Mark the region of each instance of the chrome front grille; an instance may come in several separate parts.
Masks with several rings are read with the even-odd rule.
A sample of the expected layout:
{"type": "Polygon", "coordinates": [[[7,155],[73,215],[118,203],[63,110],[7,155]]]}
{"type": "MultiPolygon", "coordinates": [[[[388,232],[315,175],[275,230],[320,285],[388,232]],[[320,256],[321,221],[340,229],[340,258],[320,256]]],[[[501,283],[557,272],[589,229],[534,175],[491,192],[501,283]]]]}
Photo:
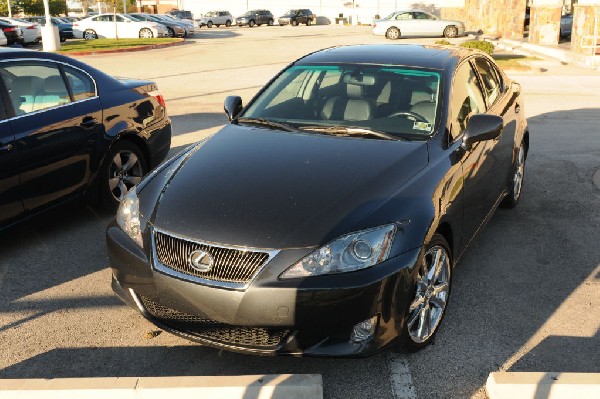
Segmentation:
{"type": "Polygon", "coordinates": [[[159,262],[166,267],[185,276],[192,276],[208,282],[214,282],[218,285],[228,285],[232,288],[239,288],[249,283],[258,272],[268,261],[275,252],[268,252],[245,250],[236,248],[217,246],[210,244],[195,241],[179,237],[157,230],[154,233],[154,244],[156,257],[159,262]],[[192,267],[189,260],[190,254],[198,249],[211,255],[215,263],[210,270],[203,272],[192,267]]]}
{"type": "Polygon", "coordinates": [[[281,341],[289,335],[289,330],[277,328],[249,327],[242,327],[223,324],[216,321],[184,313],[159,304],[144,296],[139,295],[139,298],[143,306],[149,314],[159,322],[167,326],[199,338],[211,341],[237,346],[251,347],[265,349],[275,349],[280,345],[281,341]]]}

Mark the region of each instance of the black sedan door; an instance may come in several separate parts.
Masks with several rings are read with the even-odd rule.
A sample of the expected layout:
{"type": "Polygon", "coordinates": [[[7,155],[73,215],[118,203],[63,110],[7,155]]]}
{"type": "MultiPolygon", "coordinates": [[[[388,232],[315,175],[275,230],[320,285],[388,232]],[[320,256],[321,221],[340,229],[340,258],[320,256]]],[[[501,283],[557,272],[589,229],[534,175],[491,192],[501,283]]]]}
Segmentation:
{"type": "Polygon", "coordinates": [[[0,63],[0,67],[15,76],[9,89],[9,94],[13,116],[10,121],[15,137],[15,148],[19,155],[20,182],[23,204],[26,210],[35,209],[83,189],[90,179],[92,159],[97,141],[104,132],[101,107],[92,78],[83,71],[76,68],[48,61],[16,61],[0,63]]]}
{"type": "MultiPolygon", "coordinates": [[[[9,220],[17,216],[23,212],[23,207],[19,190],[19,179],[18,175],[17,154],[14,148],[14,135],[8,119],[8,115],[5,103],[8,97],[5,88],[0,78],[0,224],[9,220]]],[[[9,75],[6,79],[10,79],[9,75]]]]}
{"type": "MultiPolygon", "coordinates": [[[[464,248],[482,224],[496,203],[501,193],[500,182],[506,178],[506,168],[502,167],[503,163],[499,151],[498,143],[503,139],[498,140],[489,140],[476,143],[468,150],[457,150],[463,151],[462,162],[464,205],[462,248],[464,248]]],[[[450,110],[448,124],[451,136],[451,140],[460,141],[471,115],[487,112],[486,100],[482,91],[479,79],[470,62],[464,62],[458,69],[454,77],[452,91],[450,99],[450,110]]]]}

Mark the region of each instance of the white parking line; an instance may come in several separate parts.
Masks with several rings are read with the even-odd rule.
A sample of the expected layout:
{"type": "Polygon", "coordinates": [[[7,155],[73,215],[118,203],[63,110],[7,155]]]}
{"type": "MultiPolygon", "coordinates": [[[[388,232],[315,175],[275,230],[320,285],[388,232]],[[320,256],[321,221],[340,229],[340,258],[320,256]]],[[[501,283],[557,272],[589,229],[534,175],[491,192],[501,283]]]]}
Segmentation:
{"type": "Polygon", "coordinates": [[[396,399],[417,399],[416,389],[413,384],[408,362],[406,357],[400,354],[393,353],[389,353],[387,357],[390,374],[390,378],[393,396],[396,399]]]}

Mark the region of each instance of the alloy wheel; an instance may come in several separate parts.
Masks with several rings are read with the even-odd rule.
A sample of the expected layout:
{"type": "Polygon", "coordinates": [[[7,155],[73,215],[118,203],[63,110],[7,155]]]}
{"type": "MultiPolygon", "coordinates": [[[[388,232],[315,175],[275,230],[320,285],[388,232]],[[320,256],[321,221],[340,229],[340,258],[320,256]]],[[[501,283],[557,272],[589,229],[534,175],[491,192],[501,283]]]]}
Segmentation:
{"type": "Polygon", "coordinates": [[[140,38],[153,38],[153,34],[151,30],[146,28],[144,28],[140,30],[139,35],[140,38]]]}
{"type": "Polygon", "coordinates": [[[121,201],[122,199],[132,187],[140,182],[143,176],[143,166],[137,155],[131,151],[127,150],[118,151],[113,158],[109,170],[109,178],[108,185],[114,200],[121,201]]]}
{"type": "Polygon", "coordinates": [[[419,344],[428,340],[435,332],[441,320],[449,297],[451,270],[450,261],[450,257],[446,249],[440,245],[433,245],[425,254],[423,262],[418,273],[415,296],[409,308],[407,323],[408,332],[410,339],[414,342],[419,344]]]}
{"type": "Polygon", "coordinates": [[[512,192],[513,194],[513,198],[515,201],[519,199],[521,193],[523,182],[524,177],[525,161],[525,153],[523,145],[521,145],[518,152],[517,157],[517,162],[513,179],[513,188],[512,192]]]}

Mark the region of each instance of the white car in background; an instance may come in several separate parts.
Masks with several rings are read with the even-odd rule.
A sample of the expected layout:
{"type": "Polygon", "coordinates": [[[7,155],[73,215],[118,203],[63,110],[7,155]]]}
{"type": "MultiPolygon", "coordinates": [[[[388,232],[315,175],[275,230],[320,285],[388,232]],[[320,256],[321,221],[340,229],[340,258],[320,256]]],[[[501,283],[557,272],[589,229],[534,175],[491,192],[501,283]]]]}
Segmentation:
{"type": "Polygon", "coordinates": [[[442,36],[451,38],[464,35],[465,27],[461,21],[443,20],[429,13],[419,10],[404,10],[394,12],[385,18],[374,21],[372,30],[374,35],[384,35],[386,38],[394,40],[404,36],[442,36]]]}
{"type": "Polygon", "coordinates": [[[91,40],[99,38],[132,38],[151,38],[168,37],[168,33],[167,29],[164,25],[154,22],[142,21],[128,14],[114,14],[102,14],[90,17],[73,23],[73,33],[75,37],[80,39],[91,40]]]}
{"type": "Polygon", "coordinates": [[[205,26],[211,29],[213,25],[219,27],[220,25],[224,25],[230,27],[234,21],[234,18],[229,11],[209,11],[200,18],[196,20],[200,27],[205,26]]]}
{"type": "Polygon", "coordinates": [[[0,21],[3,21],[10,24],[20,27],[23,34],[25,45],[34,43],[38,43],[41,39],[41,28],[39,24],[17,18],[0,17],[0,21]]]}
{"type": "Polygon", "coordinates": [[[1,29],[0,32],[0,46],[7,46],[8,41],[7,40],[6,36],[5,36],[3,31],[1,29]]]}

